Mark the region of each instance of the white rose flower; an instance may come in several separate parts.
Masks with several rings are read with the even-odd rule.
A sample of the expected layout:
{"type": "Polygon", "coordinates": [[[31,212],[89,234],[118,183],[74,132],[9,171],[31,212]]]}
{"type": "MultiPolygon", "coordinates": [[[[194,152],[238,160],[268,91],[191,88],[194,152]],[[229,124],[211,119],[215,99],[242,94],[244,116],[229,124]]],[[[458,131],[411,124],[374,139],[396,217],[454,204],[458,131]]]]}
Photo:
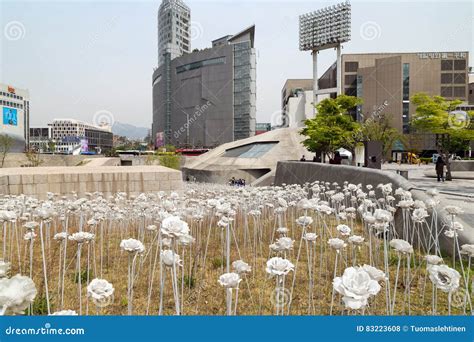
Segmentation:
{"type": "Polygon", "coordinates": [[[460,207],[452,205],[449,205],[444,208],[444,209],[447,213],[454,216],[459,214],[463,213],[463,211],[460,207]]]}
{"type": "Polygon", "coordinates": [[[274,244],[271,244],[270,247],[273,250],[278,252],[287,251],[291,250],[293,248],[294,240],[288,237],[282,237],[278,239],[277,239],[274,244]]]}
{"type": "Polygon", "coordinates": [[[303,239],[309,242],[315,242],[318,236],[314,233],[305,233],[303,237],[303,239]]]}
{"type": "Polygon", "coordinates": [[[361,267],[350,267],[345,269],[343,276],[334,278],[333,283],[334,290],[341,294],[343,297],[343,301],[346,307],[355,310],[363,308],[367,305],[367,301],[369,297],[377,294],[381,288],[378,282],[371,277],[370,274],[361,267]]]}
{"type": "Polygon", "coordinates": [[[349,236],[351,232],[351,228],[349,226],[342,224],[341,224],[336,227],[336,228],[342,236],[349,236]]]}
{"type": "Polygon", "coordinates": [[[57,311],[49,315],[52,316],[76,316],[78,315],[76,311],[72,310],[60,310],[62,311],[57,311]]]}
{"type": "Polygon", "coordinates": [[[311,225],[313,223],[313,219],[309,216],[300,216],[296,221],[297,225],[305,227],[311,225]]]}
{"type": "Polygon", "coordinates": [[[355,245],[359,246],[363,244],[364,240],[364,237],[356,235],[353,235],[348,238],[348,242],[354,245],[355,245]]]}
{"type": "Polygon", "coordinates": [[[87,287],[87,296],[92,299],[94,303],[99,304],[104,304],[112,297],[114,293],[114,289],[113,285],[104,279],[95,278],[91,281],[87,287]]]}
{"type": "Polygon", "coordinates": [[[251,271],[251,266],[250,266],[245,262],[242,260],[237,260],[232,263],[232,266],[235,272],[239,274],[246,273],[250,273],[251,271]]]}
{"type": "Polygon", "coordinates": [[[6,278],[0,279],[0,313],[4,309],[4,314],[21,314],[33,301],[36,296],[37,292],[35,285],[31,278],[17,274],[10,279],[6,278]]]}
{"type": "Polygon", "coordinates": [[[387,223],[392,221],[393,220],[393,216],[392,215],[389,211],[382,209],[376,209],[373,215],[376,221],[386,222],[387,223]]]}
{"type": "Polygon", "coordinates": [[[68,235],[66,232],[59,232],[61,233],[56,233],[53,238],[53,239],[58,241],[62,241],[66,239],[67,239],[68,235]]]}
{"type": "Polygon", "coordinates": [[[473,257],[474,255],[474,244],[463,244],[461,247],[461,252],[462,254],[466,254],[470,257],[473,257]]]}
{"type": "Polygon", "coordinates": [[[387,280],[387,278],[384,272],[370,265],[364,264],[362,267],[369,275],[373,280],[379,281],[383,281],[387,280]]]}
{"type": "Polygon", "coordinates": [[[162,221],[161,230],[163,234],[168,236],[172,238],[178,238],[183,235],[189,235],[189,229],[188,224],[180,219],[179,217],[175,216],[169,216],[162,221]]]}
{"type": "Polygon", "coordinates": [[[175,253],[171,250],[165,250],[161,252],[161,258],[165,266],[172,267],[174,263],[177,266],[182,266],[182,260],[181,260],[179,255],[175,253]]]}
{"type": "Polygon", "coordinates": [[[437,265],[442,263],[443,261],[444,260],[440,257],[436,255],[427,255],[424,257],[428,265],[437,265]]]}
{"type": "Polygon", "coordinates": [[[7,276],[11,266],[11,263],[9,262],[3,261],[5,260],[0,260],[0,278],[6,277],[7,276]]]}
{"type": "Polygon", "coordinates": [[[332,238],[328,240],[328,244],[329,244],[331,248],[336,249],[334,250],[338,251],[346,247],[346,242],[345,244],[344,240],[337,238],[332,238]]]}
{"type": "Polygon", "coordinates": [[[27,241],[30,241],[35,239],[37,235],[33,232],[35,231],[27,231],[29,232],[25,233],[23,239],[27,241]]]}
{"type": "Polygon", "coordinates": [[[404,240],[400,239],[392,239],[389,244],[389,245],[397,251],[404,254],[409,254],[413,253],[413,248],[411,244],[404,240]]]}
{"type": "Polygon", "coordinates": [[[294,270],[294,266],[289,260],[278,257],[273,257],[267,261],[266,268],[266,272],[272,276],[279,276],[288,274],[289,272],[294,270]]]}
{"type": "Polygon", "coordinates": [[[145,250],[143,243],[138,240],[131,238],[129,239],[125,239],[121,241],[120,246],[121,249],[130,253],[137,253],[142,254],[145,250]]]}
{"type": "Polygon", "coordinates": [[[423,208],[415,208],[412,214],[412,218],[414,222],[420,222],[420,223],[425,221],[425,218],[429,216],[428,212],[423,208]]]}
{"type": "Polygon", "coordinates": [[[219,277],[218,281],[220,285],[226,288],[230,288],[234,289],[238,288],[239,284],[242,279],[240,277],[238,273],[224,273],[219,277]]]}
{"type": "Polygon", "coordinates": [[[74,241],[78,243],[87,243],[94,239],[95,235],[91,233],[87,232],[76,232],[69,236],[69,240],[74,241]]]}
{"type": "Polygon", "coordinates": [[[459,287],[460,277],[461,277],[458,271],[449,267],[445,265],[433,265],[428,268],[429,276],[430,279],[437,288],[444,292],[451,292],[455,291],[459,287]]]}
{"type": "Polygon", "coordinates": [[[288,232],[288,228],[284,227],[281,227],[277,229],[277,233],[281,234],[282,235],[286,235],[288,232]]]}

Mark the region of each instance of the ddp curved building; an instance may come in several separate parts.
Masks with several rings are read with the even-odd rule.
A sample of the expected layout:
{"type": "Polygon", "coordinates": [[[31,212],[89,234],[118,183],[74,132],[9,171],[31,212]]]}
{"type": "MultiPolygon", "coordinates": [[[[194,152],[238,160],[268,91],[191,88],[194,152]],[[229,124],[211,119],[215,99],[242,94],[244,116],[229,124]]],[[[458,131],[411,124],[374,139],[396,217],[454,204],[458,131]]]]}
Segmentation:
{"type": "Polygon", "coordinates": [[[222,37],[212,42],[212,47],[173,58],[169,52],[164,51],[159,61],[163,61],[154,72],[152,81],[153,93],[153,121],[152,132],[156,147],[171,144],[177,146],[204,147],[214,147],[223,143],[245,138],[255,135],[256,99],[256,59],[254,45],[255,26],[251,26],[239,33],[222,37]]]}

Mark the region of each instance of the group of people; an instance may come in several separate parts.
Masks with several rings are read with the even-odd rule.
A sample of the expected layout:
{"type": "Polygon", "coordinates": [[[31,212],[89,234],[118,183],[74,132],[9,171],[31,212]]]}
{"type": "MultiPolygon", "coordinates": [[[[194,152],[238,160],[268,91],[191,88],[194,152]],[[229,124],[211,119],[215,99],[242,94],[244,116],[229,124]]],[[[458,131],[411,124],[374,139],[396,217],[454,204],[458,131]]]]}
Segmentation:
{"type": "Polygon", "coordinates": [[[246,183],[245,179],[239,178],[240,179],[235,179],[235,177],[232,177],[229,181],[229,185],[234,186],[245,186],[246,184],[246,183]]]}
{"type": "MultiPolygon", "coordinates": [[[[336,151],[333,158],[329,160],[329,164],[341,164],[342,162],[342,157],[338,151],[336,151]]],[[[312,161],[315,162],[321,162],[321,158],[318,158],[315,154],[312,161]]],[[[306,161],[305,155],[303,155],[300,160],[301,161],[303,162],[306,161]]]]}

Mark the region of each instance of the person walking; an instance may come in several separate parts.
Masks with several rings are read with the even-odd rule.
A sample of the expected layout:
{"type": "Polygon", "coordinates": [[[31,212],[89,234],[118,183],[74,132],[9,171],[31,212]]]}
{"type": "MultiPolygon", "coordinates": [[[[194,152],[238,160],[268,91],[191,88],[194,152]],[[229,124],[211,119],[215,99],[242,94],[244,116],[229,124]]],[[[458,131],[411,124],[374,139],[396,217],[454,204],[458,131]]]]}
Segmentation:
{"type": "Polygon", "coordinates": [[[435,167],[436,172],[437,176],[437,180],[438,182],[442,181],[443,182],[445,181],[444,176],[444,169],[445,163],[442,157],[440,156],[438,156],[435,167]]]}

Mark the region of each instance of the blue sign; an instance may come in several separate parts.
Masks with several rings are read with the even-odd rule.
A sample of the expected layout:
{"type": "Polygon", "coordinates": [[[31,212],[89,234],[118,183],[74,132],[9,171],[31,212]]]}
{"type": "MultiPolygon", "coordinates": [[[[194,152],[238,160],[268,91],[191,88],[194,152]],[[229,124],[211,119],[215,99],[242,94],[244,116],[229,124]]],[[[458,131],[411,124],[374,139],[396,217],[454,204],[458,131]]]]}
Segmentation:
{"type": "Polygon", "coordinates": [[[17,126],[18,125],[17,110],[18,109],[7,107],[3,107],[3,123],[4,125],[8,125],[17,126]]]}
{"type": "Polygon", "coordinates": [[[264,316],[235,316],[231,317],[215,316],[78,316],[0,316],[0,342],[40,341],[48,341],[127,342],[249,342],[337,342],[341,341],[352,342],[401,342],[425,342],[474,341],[472,316],[358,316],[282,316],[278,317],[264,316]]]}

